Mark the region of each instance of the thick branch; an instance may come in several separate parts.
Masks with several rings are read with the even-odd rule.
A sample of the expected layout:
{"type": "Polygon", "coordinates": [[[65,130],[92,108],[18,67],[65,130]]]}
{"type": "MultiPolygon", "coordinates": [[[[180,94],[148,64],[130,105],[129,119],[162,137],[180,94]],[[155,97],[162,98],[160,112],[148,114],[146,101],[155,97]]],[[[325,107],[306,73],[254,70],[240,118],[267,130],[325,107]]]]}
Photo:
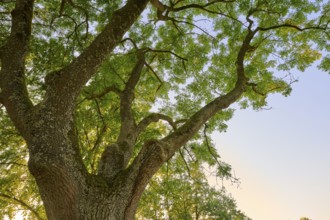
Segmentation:
{"type": "Polygon", "coordinates": [[[206,105],[189,118],[184,124],[166,137],[161,140],[155,140],[145,143],[138,155],[130,167],[133,173],[135,173],[137,181],[136,184],[136,195],[142,194],[141,188],[145,187],[148,181],[161,166],[165,162],[171,158],[177,150],[190,140],[206,122],[218,112],[229,107],[233,103],[237,101],[242,95],[248,85],[248,80],[245,75],[244,62],[245,56],[251,49],[250,43],[258,31],[264,31],[284,27],[288,27],[295,28],[299,30],[307,30],[313,28],[298,28],[294,26],[288,25],[275,26],[268,28],[258,28],[254,30],[252,28],[253,24],[253,20],[248,20],[249,22],[247,33],[238,53],[235,64],[236,64],[236,68],[237,80],[234,88],[228,93],[215,99],[206,105]]]}
{"type": "Polygon", "coordinates": [[[28,52],[28,48],[30,39],[34,0],[17,0],[16,3],[15,8],[12,12],[12,18],[11,33],[6,43],[1,50],[1,70],[0,75],[1,101],[5,106],[9,115],[23,136],[25,136],[26,128],[25,119],[27,115],[32,107],[32,104],[28,96],[25,80],[25,59],[28,52]]]}
{"type": "Polygon", "coordinates": [[[129,0],[122,8],[114,12],[109,22],[104,29],[95,39],[91,44],[91,45],[84,50],[81,55],[70,64],[61,70],[53,74],[46,78],[46,82],[49,86],[46,94],[47,99],[51,102],[55,102],[60,99],[62,105],[60,110],[64,111],[73,106],[74,101],[78,95],[81,89],[104,61],[113,50],[120,42],[123,36],[136,20],[142,12],[149,0],[129,0]]]}
{"type": "Polygon", "coordinates": [[[137,84],[140,78],[142,70],[145,64],[145,59],[144,54],[140,53],[142,54],[138,54],[138,61],[134,67],[126,84],[125,88],[120,97],[120,107],[121,125],[120,134],[118,138],[117,142],[124,142],[122,141],[128,142],[126,141],[132,142],[129,144],[134,144],[134,143],[136,136],[136,132],[135,130],[136,126],[134,118],[132,112],[132,103],[134,99],[134,91],[137,84]]]}
{"type": "Polygon", "coordinates": [[[177,150],[193,137],[198,130],[202,127],[204,123],[221,110],[226,109],[231,104],[238,100],[245,90],[247,81],[244,70],[244,57],[250,47],[250,43],[256,32],[254,32],[249,29],[238,54],[236,61],[236,66],[237,80],[235,86],[228,94],[219,97],[205,106],[197,112],[180,127],[166,137],[161,140],[150,140],[144,144],[138,155],[129,167],[130,173],[136,180],[132,200],[138,200],[151,177],[155,174],[162,164],[171,158],[177,150]]]}
{"type": "Polygon", "coordinates": [[[161,13],[165,11],[165,10],[169,7],[163,4],[163,3],[158,0],[152,0],[150,1],[153,6],[157,8],[157,10],[161,12],[161,13]]]}
{"type": "Polygon", "coordinates": [[[125,88],[120,94],[120,108],[121,126],[119,135],[116,143],[108,146],[106,148],[102,154],[98,169],[98,174],[103,176],[109,183],[115,175],[126,167],[132,155],[137,135],[136,124],[132,112],[132,103],[134,99],[134,91],[137,84],[140,78],[142,70],[145,64],[145,59],[144,54],[138,52],[138,61],[134,67],[127,82],[126,83],[125,88]]]}
{"type": "Polygon", "coordinates": [[[250,43],[257,31],[252,31],[249,29],[247,34],[239,51],[236,61],[236,66],[237,80],[234,88],[230,92],[225,95],[219,97],[214,100],[205,106],[193,115],[184,125],[179,128],[174,132],[163,139],[166,143],[166,146],[168,146],[169,156],[170,158],[175,152],[175,151],[187,142],[202,126],[208,120],[221,110],[225,109],[240,98],[244,91],[246,87],[247,79],[245,75],[244,64],[245,53],[246,54],[250,48],[250,43]]]}

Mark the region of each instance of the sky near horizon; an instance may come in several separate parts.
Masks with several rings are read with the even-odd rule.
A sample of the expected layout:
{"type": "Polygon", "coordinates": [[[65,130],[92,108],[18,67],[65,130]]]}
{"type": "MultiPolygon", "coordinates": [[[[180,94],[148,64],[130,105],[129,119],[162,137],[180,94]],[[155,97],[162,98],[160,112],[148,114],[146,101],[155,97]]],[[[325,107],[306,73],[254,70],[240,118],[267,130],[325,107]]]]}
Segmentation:
{"type": "Polygon", "coordinates": [[[238,208],[254,220],[298,220],[302,217],[307,217],[313,220],[330,220],[330,74],[323,72],[312,67],[303,72],[294,72],[299,81],[293,85],[293,91],[289,97],[284,97],[280,95],[273,95],[267,99],[271,110],[255,111],[250,109],[244,110],[236,110],[234,116],[228,123],[227,133],[216,133],[213,137],[222,160],[232,165],[233,170],[241,182],[240,187],[225,185],[237,202],[238,208]]]}

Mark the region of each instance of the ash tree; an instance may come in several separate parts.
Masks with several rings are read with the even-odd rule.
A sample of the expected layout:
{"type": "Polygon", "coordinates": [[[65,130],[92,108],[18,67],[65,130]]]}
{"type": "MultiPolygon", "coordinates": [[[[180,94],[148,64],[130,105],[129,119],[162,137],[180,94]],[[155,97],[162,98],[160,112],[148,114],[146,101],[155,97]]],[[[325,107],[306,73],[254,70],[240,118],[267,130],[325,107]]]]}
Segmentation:
{"type": "MultiPolygon", "coordinates": [[[[216,167],[219,176],[231,178],[230,167],[221,161],[207,136],[213,131],[226,129],[225,123],[233,114],[230,104],[237,103],[243,108],[250,106],[257,109],[267,106],[266,97],[273,92],[289,96],[291,83],[296,80],[291,77],[290,70],[304,70],[329,50],[329,4],[321,1],[291,0],[283,1],[245,0],[241,1],[227,0],[194,1],[174,0],[129,0],[125,1],[79,0],[45,1],[41,0],[0,0],[0,50],[1,70],[0,74],[1,172],[0,204],[13,202],[5,208],[12,211],[15,205],[19,205],[30,211],[32,218],[42,219],[42,205],[33,192],[39,191],[48,219],[133,219],[140,199],[148,184],[160,168],[173,157],[180,155],[187,165],[194,161],[199,168],[206,164],[216,167]],[[26,165],[33,179],[27,172],[26,165]]],[[[330,65],[329,59],[326,55],[318,67],[328,70],[330,65]]]]}

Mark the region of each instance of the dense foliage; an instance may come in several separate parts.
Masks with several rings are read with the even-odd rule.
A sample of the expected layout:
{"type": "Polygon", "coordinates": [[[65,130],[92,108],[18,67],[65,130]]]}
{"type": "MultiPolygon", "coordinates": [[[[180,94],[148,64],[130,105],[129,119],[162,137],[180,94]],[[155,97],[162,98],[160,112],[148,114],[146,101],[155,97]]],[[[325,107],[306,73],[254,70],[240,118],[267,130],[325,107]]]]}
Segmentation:
{"type": "MultiPolygon", "coordinates": [[[[243,108],[251,107],[258,109],[267,106],[267,96],[272,93],[281,93],[286,96],[290,94],[291,83],[295,82],[290,73],[293,68],[303,71],[330,49],[328,24],[330,20],[330,5],[322,1],[290,0],[277,1],[251,0],[234,1],[230,0],[195,1],[181,0],[153,0],[125,34],[113,51],[109,53],[76,98],[75,119],[75,128],[84,165],[91,174],[97,174],[100,158],[106,147],[116,142],[123,126],[123,91],[127,91],[133,70],[143,59],[143,69],[133,89],[131,108],[134,121],[142,127],[135,143],[132,161],[146,142],[165,138],[182,126],[189,126],[192,116],[206,105],[219,97],[224,97],[239,86],[244,87],[244,92],[228,104],[236,102],[243,108]],[[242,85],[238,85],[241,73],[246,80],[242,85]],[[244,69],[242,74],[240,61],[244,69]]],[[[143,196],[137,212],[137,219],[244,219],[244,214],[237,210],[234,200],[223,190],[217,190],[208,185],[206,174],[202,173],[205,167],[212,169],[218,178],[235,180],[230,171],[230,166],[221,160],[209,136],[214,130],[223,131],[227,128],[225,122],[232,117],[234,110],[226,107],[219,108],[199,129],[155,175],[143,196]]],[[[116,10],[124,5],[126,1],[86,0],[71,0],[53,1],[35,0],[31,36],[25,63],[25,80],[30,99],[35,107],[47,100],[48,83],[61,70],[75,61],[105,28],[116,10]]],[[[21,209],[28,219],[42,219],[46,217],[34,178],[28,173],[27,162],[29,158],[27,145],[7,114],[5,103],[0,108],[0,218],[12,217],[21,209]]],[[[0,4],[0,50],[3,55],[3,47],[11,36],[13,11],[18,1],[2,0],[0,4]]],[[[325,55],[319,67],[329,70],[330,58],[325,55]]]]}

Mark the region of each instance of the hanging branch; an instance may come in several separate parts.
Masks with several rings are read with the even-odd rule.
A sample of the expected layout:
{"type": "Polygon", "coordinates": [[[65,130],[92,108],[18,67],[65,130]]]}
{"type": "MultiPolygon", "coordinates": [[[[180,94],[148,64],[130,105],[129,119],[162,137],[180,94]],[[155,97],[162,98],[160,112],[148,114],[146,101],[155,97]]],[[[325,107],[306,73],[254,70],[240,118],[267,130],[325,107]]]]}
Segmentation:
{"type": "Polygon", "coordinates": [[[235,62],[237,79],[235,86],[230,92],[215,99],[206,105],[194,114],[181,126],[161,140],[155,140],[145,143],[142,147],[138,155],[128,169],[132,170],[131,176],[132,174],[137,181],[136,193],[140,193],[141,187],[145,187],[149,180],[164,162],[168,161],[180,148],[186,144],[211,117],[221,110],[226,108],[239,99],[246,89],[246,84],[248,80],[245,75],[244,63],[245,55],[250,47],[250,43],[255,35],[257,33],[248,28],[247,33],[238,52],[238,54],[235,62]]]}
{"type": "Polygon", "coordinates": [[[89,137],[87,132],[85,128],[83,128],[84,133],[86,140],[87,143],[89,148],[91,148],[91,140],[90,142],[89,137]]]}
{"type": "Polygon", "coordinates": [[[0,193],[0,196],[4,198],[8,199],[16,203],[17,203],[28,210],[31,211],[38,220],[43,220],[43,219],[38,213],[35,209],[22,200],[15,198],[17,197],[12,197],[6,194],[2,193],[0,193]]]}
{"type": "Polygon", "coordinates": [[[138,60],[131,72],[129,78],[125,84],[125,88],[120,94],[120,115],[121,125],[118,137],[115,143],[110,145],[106,147],[102,154],[98,169],[98,174],[104,177],[107,181],[111,181],[112,177],[114,177],[117,173],[125,168],[129,162],[133,153],[134,147],[138,133],[137,130],[137,126],[133,114],[132,109],[132,105],[134,98],[134,92],[142,73],[142,71],[145,65],[145,55],[143,51],[139,50],[138,49],[137,54],[138,60]]]}
{"type": "Polygon", "coordinates": [[[184,156],[181,149],[179,149],[179,151],[181,158],[182,158],[187,169],[188,175],[190,177],[192,177],[191,174],[190,168],[185,158],[184,157],[184,156]]]}
{"type": "Polygon", "coordinates": [[[125,85],[125,88],[120,95],[120,108],[121,126],[120,133],[117,142],[121,142],[125,141],[134,142],[135,140],[135,136],[137,136],[133,134],[135,129],[136,125],[132,112],[132,103],[134,99],[134,92],[141,75],[143,67],[145,66],[145,56],[143,52],[139,51],[137,52],[138,60],[132,71],[128,80],[125,85]],[[127,138],[130,134],[131,138],[131,140],[127,140],[127,138]]]}
{"type": "Polygon", "coordinates": [[[186,145],[184,145],[183,148],[187,153],[192,161],[197,162],[197,161],[193,156],[192,154],[191,156],[191,152],[187,149],[186,145]]]}
{"type": "Polygon", "coordinates": [[[279,86],[275,86],[269,89],[265,92],[263,92],[259,91],[257,87],[258,87],[258,84],[256,83],[249,82],[248,81],[247,86],[250,86],[255,93],[261,96],[262,96],[266,97],[267,95],[268,94],[279,89],[282,89],[286,87],[288,88],[290,85],[296,82],[298,82],[298,80],[293,80],[291,81],[290,81],[288,85],[283,86],[277,85],[279,86]]]}
{"type": "MultiPolygon", "coordinates": [[[[218,159],[219,156],[212,151],[208,136],[207,135],[207,131],[206,131],[208,127],[208,126],[205,122],[204,127],[203,133],[207,148],[209,152],[217,164],[219,169],[222,174],[226,174],[226,172],[223,168],[223,166],[219,160],[218,159]]],[[[228,174],[230,175],[230,179],[232,183],[236,182],[237,184],[239,181],[239,179],[235,177],[232,176],[234,175],[228,174]]]]}
{"type": "Polygon", "coordinates": [[[207,148],[209,152],[215,161],[218,165],[221,170],[221,168],[222,166],[220,161],[218,159],[219,156],[214,153],[211,148],[207,134],[207,131],[206,131],[208,127],[208,124],[206,123],[205,122],[204,127],[203,133],[207,148]]]}
{"type": "Polygon", "coordinates": [[[160,83],[161,84],[157,87],[156,92],[157,93],[162,86],[163,84],[163,82],[158,75],[148,63],[146,62],[145,64],[147,68],[151,71],[160,83]]]}

